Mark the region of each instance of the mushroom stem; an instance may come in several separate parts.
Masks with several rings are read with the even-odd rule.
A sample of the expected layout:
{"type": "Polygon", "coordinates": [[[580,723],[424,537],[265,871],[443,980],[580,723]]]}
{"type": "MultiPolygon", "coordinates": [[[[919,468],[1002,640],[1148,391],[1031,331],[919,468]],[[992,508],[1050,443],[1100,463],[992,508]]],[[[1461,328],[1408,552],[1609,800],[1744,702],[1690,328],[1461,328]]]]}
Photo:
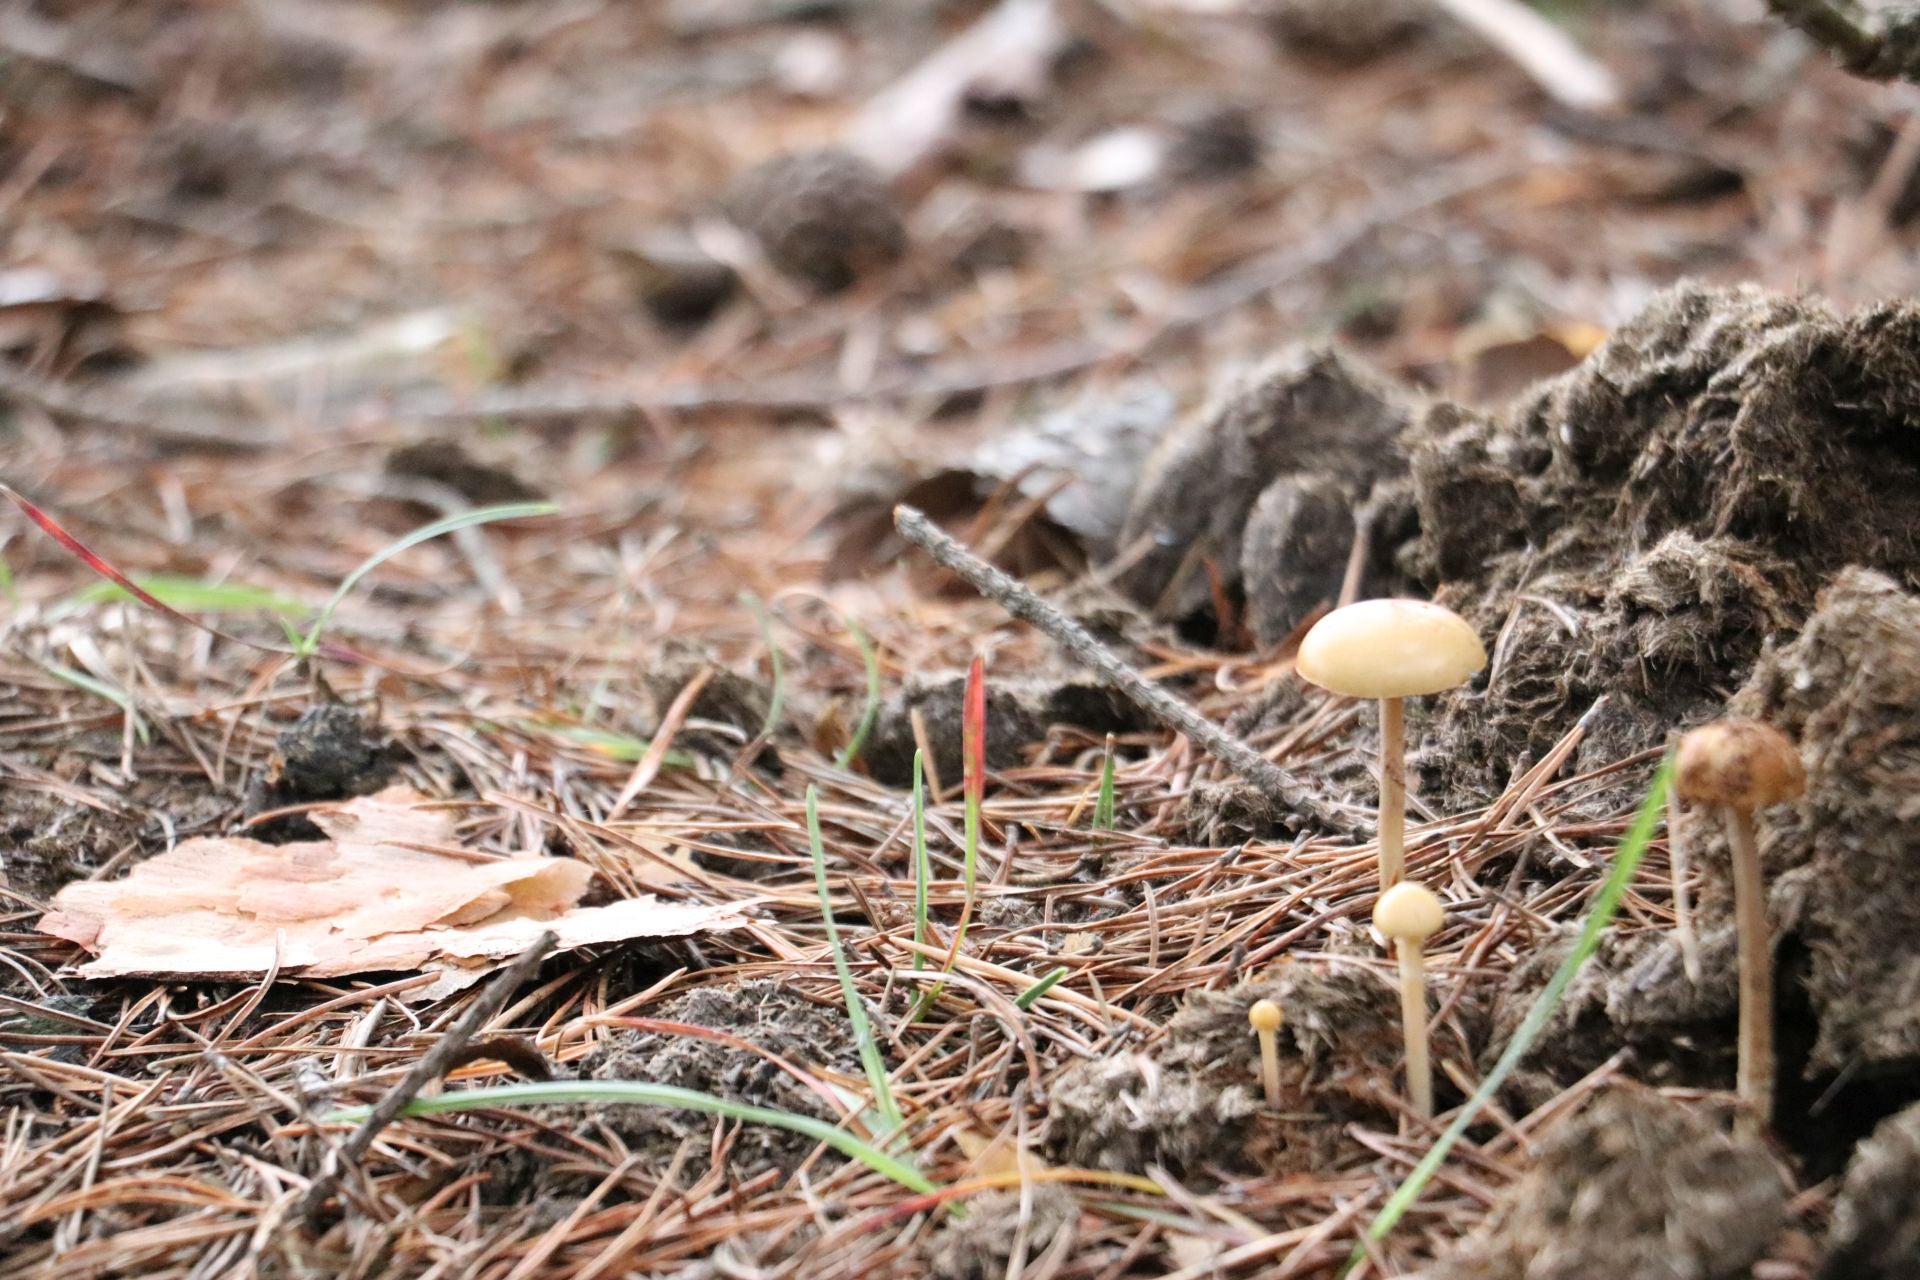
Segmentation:
{"type": "Polygon", "coordinates": [[[1264,1090],[1269,1107],[1279,1108],[1280,1103],[1280,1089],[1277,1032],[1283,1021],[1283,1010],[1271,999],[1260,999],[1250,1006],[1248,1013],[1249,1021],[1256,1033],[1260,1046],[1264,1090]]]}
{"type": "Polygon", "coordinates": [[[1270,1107],[1278,1108],[1280,1104],[1280,1089],[1277,1034],[1271,1030],[1262,1030],[1257,1033],[1260,1046],[1263,1084],[1267,1102],[1270,1107]]]}
{"type": "Polygon", "coordinates": [[[1421,1119],[1432,1119],[1433,1104],[1423,944],[1410,938],[1401,938],[1397,944],[1406,1062],[1407,1088],[1410,1105],[1421,1119]]]}
{"type": "Polygon", "coordinates": [[[1390,697],[1379,699],[1381,738],[1379,765],[1379,803],[1378,852],[1381,890],[1391,889],[1404,876],[1405,778],[1405,739],[1404,698],[1390,697]]]}
{"type": "Polygon", "coordinates": [[[1771,1122],[1775,1073],[1772,1016],[1772,953],[1766,913],[1766,895],[1751,812],[1730,806],[1722,806],[1731,848],[1739,964],[1740,1020],[1738,1034],[1737,1088],[1740,1097],[1749,1104],[1751,1112],[1742,1125],[1754,1132],[1771,1122]]]}

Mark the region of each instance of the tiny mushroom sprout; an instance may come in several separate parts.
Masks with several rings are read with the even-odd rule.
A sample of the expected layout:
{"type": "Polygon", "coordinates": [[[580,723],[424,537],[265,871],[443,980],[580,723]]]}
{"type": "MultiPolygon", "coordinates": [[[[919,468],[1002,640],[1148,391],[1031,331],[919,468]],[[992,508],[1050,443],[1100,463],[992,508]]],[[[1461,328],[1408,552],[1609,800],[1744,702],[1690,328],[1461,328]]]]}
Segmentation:
{"type": "Polygon", "coordinates": [[[1444,914],[1441,902],[1432,892],[1413,882],[1401,882],[1379,896],[1372,919],[1379,933],[1396,944],[1399,973],[1408,1093],[1411,1107],[1422,1119],[1431,1119],[1433,1112],[1431,1072],[1428,1043],[1424,943],[1442,927],[1444,914]]]}
{"type": "Polygon", "coordinates": [[[1766,897],[1753,820],[1754,811],[1798,798],[1805,790],[1805,769],[1792,742],[1777,729],[1760,721],[1727,718],[1698,727],[1682,737],[1675,760],[1675,792],[1691,804],[1718,808],[1723,816],[1732,857],[1739,972],[1738,1093],[1751,1109],[1749,1124],[1758,1128],[1771,1120],[1774,1079],[1771,941],[1766,918],[1766,897]]]}
{"type": "Polygon", "coordinates": [[[1278,1004],[1268,998],[1254,1001],[1248,1011],[1249,1022],[1259,1039],[1262,1067],[1261,1072],[1266,1098],[1270,1106],[1279,1107],[1280,1094],[1277,1033],[1283,1021],[1283,1014],[1278,1004]]]}
{"type": "Polygon", "coordinates": [[[1380,706],[1379,814],[1378,849],[1382,891],[1395,887],[1404,874],[1405,777],[1404,699],[1457,687],[1485,666],[1488,656],[1477,634],[1461,617],[1441,605],[1404,599],[1375,599],[1352,604],[1326,614],[1303,638],[1295,661],[1296,672],[1307,681],[1340,695],[1378,699],[1380,706]]]}

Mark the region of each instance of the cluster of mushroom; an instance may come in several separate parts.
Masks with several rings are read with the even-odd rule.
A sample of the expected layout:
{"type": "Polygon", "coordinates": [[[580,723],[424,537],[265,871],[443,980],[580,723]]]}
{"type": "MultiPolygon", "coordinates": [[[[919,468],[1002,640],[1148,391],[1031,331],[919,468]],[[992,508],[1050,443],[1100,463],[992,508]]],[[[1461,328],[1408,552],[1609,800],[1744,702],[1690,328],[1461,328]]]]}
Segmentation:
{"type": "MultiPolygon", "coordinates": [[[[1326,615],[1304,637],[1294,667],[1302,678],[1334,693],[1378,700],[1380,725],[1378,856],[1380,888],[1373,917],[1377,933],[1394,944],[1398,960],[1409,1104],[1420,1118],[1430,1118],[1433,1110],[1424,959],[1425,942],[1445,923],[1442,903],[1432,891],[1406,878],[1405,837],[1405,699],[1456,688],[1485,666],[1488,655],[1474,630],[1454,612],[1433,603],[1379,598],[1342,607],[1326,615]]],[[[1261,1035],[1264,1058],[1270,1033],[1261,1035]]]]}
{"type": "MultiPolygon", "coordinates": [[[[1472,627],[1444,606],[1411,600],[1377,599],[1345,606],[1328,613],[1303,637],[1294,668],[1303,679],[1337,694],[1378,700],[1380,725],[1378,854],[1380,889],[1372,916],[1376,931],[1395,946],[1399,968],[1409,1106],[1423,1120],[1433,1115],[1424,965],[1424,945],[1445,923],[1439,897],[1405,875],[1405,699],[1457,688],[1485,666],[1488,655],[1472,627]]],[[[1796,798],[1805,790],[1805,771],[1794,747],[1779,731],[1761,722],[1729,718],[1697,728],[1682,739],[1675,762],[1675,794],[1692,804],[1717,809],[1723,816],[1732,853],[1740,977],[1738,1093],[1748,1105],[1747,1125],[1757,1127],[1771,1116],[1773,1081],[1771,945],[1753,819],[1754,811],[1796,798]]],[[[1264,1085],[1270,1103],[1279,1101],[1276,1043],[1282,1012],[1269,1000],[1252,1005],[1249,1020],[1260,1039],[1264,1085]]]]}

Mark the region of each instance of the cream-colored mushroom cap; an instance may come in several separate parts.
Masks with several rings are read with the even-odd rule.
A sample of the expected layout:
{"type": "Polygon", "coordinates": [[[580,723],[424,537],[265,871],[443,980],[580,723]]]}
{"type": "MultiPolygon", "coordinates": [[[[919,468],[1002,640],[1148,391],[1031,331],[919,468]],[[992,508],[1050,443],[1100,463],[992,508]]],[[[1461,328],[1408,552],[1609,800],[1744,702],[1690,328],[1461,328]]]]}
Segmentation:
{"type": "Polygon", "coordinates": [[[1257,1031],[1268,1032],[1277,1031],[1282,1024],[1283,1018],[1282,1010],[1274,1001],[1263,999],[1255,1002],[1249,1007],[1248,1016],[1252,1028],[1257,1031]]]}
{"type": "Polygon", "coordinates": [[[1327,613],[1303,638],[1296,660],[1296,670],[1305,680],[1341,695],[1369,698],[1399,698],[1433,693],[1458,686],[1486,665],[1487,654],[1477,634],[1460,616],[1441,606],[1427,602],[1397,599],[1376,599],[1356,603],[1327,613]]]}
{"type": "Polygon", "coordinates": [[[1374,926],[1384,937],[1397,940],[1410,940],[1423,943],[1443,926],[1444,914],[1441,902],[1431,891],[1410,881],[1403,881],[1381,895],[1376,904],[1373,915],[1374,926]]]}

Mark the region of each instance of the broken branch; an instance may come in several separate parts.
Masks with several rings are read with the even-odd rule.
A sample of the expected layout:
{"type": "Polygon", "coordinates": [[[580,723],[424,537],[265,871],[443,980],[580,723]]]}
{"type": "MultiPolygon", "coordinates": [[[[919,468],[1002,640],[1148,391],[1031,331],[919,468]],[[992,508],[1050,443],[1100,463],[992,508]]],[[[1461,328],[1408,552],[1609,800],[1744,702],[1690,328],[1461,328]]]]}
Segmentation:
{"type": "Polygon", "coordinates": [[[1162,724],[1184,734],[1288,810],[1332,830],[1344,830],[1351,825],[1306,786],[1253,749],[1248,743],[1204,718],[1193,707],[1142,676],[1074,620],[999,569],[971,554],[918,510],[905,504],[895,507],[895,524],[902,535],[1014,616],[1034,625],[1162,724]]]}

